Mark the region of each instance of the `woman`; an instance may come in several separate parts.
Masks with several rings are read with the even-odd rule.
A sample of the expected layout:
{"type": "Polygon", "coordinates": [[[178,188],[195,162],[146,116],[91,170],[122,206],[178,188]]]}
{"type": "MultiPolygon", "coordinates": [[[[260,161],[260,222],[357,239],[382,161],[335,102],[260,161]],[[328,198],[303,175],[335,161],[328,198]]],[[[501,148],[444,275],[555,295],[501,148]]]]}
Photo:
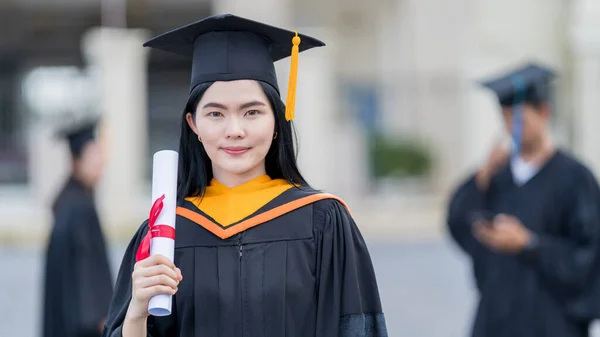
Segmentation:
{"type": "Polygon", "coordinates": [[[113,293],[113,280],[102,227],[97,211],[94,193],[103,173],[103,157],[100,139],[96,138],[96,130],[100,121],[96,119],[79,121],[60,130],[57,135],[62,140],[66,140],[70,151],[71,173],[52,204],[53,223],[46,249],[45,264],[42,324],[42,337],[79,336],[99,337],[102,333],[106,316],[113,293]]]}
{"type": "Polygon", "coordinates": [[[325,45],[316,39],[231,15],[211,17],[157,37],[145,45],[193,57],[191,93],[183,115],[179,153],[178,215],[176,225],[175,264],[158,255],[149,257],[141,243],[147,235],[147,223],[142,225],[128,247],[123,260],[104,336],[236,336],[296,336],[300,337],[365,336],[387,336],[375,275],[366,245],[343,202],[335,197],[312,190],[300,174],[295,161],[291,121],[293,117],[295,77],[298,51],[325,45]],[[290,55],[291,48],[292,67],[287,110],[280,98],[273,62],[290,55]],[[162,317],[149,316],[147,309],[149,297],[163,293],[174,294],[172,315],[162,317]]]}

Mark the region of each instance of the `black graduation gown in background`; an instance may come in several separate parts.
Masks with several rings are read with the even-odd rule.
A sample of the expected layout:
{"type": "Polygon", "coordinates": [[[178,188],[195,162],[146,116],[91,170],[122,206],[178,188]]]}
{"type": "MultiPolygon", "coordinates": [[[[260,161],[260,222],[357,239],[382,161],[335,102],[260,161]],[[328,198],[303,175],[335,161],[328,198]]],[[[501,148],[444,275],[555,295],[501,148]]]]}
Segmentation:
{"type": "Polygon", "coordinates": [[[49,240],[46,253],[43,326],[43,337],[86,337],[101,336],[99,326],[106,317],[113,292],[113,284],[103,235],[92,197],[79,182],[71,178],[61,192],[54,205],[54,223],[49,240]]]}
{"type": "Polygon", "coordinates": [[[558,151],[531,180],[521,186],[514,184],[511,170],[507,167],[492,179],[488,192],[484,194],[477,189],[474,176],[459,187],[451,200],[448,217],[449,230],[456,243],[471,257],[475,280],[480,296],[478,308],[472,332],[472,337],[577,337],[588,336],[588,325],[592,319],[600,317],[600,261],[599,256],[600,228],[600,192],[597,182],[590,171],[567,154],[558,151]],[[482,211],[493,215],[501,213],[515,216],[539,237],[539,249],[535,252],[525,252],[515,255],[496,253],[479,243],[472,234],[472,221],[474,213],[482,211]]]}
{"type": "MultiPolygon", "coordinates": [[[[176,223],[175,264],[182,270],[183,278],[173,302],[173,312],[169,317],[148,317],[148,335],[153,337],[168,336],[205,337],[382,337],[387,335],[374,269],[364,240],[346,208],[338,200],[326,199],[298,207],[297,202],[317,192],[292,188],[279,195],[241,222],[223,228],[189,201],[184,201],[179,208],[176,223]],[[216,236],[231,231],[241,231],[235,226],[250,227],[225,239],[216,236]]],[[[121,335],[122,324],[131,298],[131,276],[138,246],[148,230],[145,222],[129,244],[123,259],[104,336],[116,337],[121,335]]]]}

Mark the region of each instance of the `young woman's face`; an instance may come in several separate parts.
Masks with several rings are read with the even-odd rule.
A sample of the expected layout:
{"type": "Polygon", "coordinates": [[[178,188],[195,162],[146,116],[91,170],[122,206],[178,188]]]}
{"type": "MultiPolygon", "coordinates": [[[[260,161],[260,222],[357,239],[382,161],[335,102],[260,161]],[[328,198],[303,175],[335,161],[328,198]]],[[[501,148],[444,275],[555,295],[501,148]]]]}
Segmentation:
{"type": "Polygon", "coordinates": [[[206,151],[212,162],[213,174],[216,178],[227,176],[243,176],[249,179],[265,174],[265,159],[275,135],[275,117],[267,97],[258,82],[250,80],[237,80],[239,81],[216,82],[207,89],[197,107],[195,118],[189,112],[186,117],[188,123],[194,132],[199,136],[206,151]]]}
{"type": "Polygon", "coordinates": [[[102,152],[101,146],[98,141],[90,141],[85,146],[79,157],[75,161],[75,168],[77,176],[83,181],[86,186],[91,187],[96,186],[100,179],[103,171],[105,158],[102,152]]]}

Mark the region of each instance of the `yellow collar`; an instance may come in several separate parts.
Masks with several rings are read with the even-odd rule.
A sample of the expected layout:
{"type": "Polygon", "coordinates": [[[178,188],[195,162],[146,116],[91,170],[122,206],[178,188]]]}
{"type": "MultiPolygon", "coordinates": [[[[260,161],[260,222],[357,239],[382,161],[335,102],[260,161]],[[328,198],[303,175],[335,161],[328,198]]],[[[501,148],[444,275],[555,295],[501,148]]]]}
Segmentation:
{"type": "Polygon", "coordinates": [[[226,186],[214,179],[206,189],[204,197],[189,197],[185,199],[192,202],[195,206],[222,226],[228,226],[244,219],[255,213],[262,207],[275,198],[293,186],[283,179],[272,179],[267,175],[263,175],[245,183],[231,188],[226,186]]]}

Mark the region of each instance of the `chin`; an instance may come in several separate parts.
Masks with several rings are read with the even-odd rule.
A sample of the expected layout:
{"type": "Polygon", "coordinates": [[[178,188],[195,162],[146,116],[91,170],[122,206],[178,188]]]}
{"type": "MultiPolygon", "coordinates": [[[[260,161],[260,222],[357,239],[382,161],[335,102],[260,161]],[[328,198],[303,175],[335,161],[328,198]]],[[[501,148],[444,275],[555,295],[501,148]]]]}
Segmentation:
{"type": "Polygon", "coordinates": [[[232,174],[240,175],[248,172],[253,170],[256,166],[248,163],[239,163],[233,164],[229,163],[225,165],[216,165],[218,166],[224,171],[229,173],[232,174]]]}

